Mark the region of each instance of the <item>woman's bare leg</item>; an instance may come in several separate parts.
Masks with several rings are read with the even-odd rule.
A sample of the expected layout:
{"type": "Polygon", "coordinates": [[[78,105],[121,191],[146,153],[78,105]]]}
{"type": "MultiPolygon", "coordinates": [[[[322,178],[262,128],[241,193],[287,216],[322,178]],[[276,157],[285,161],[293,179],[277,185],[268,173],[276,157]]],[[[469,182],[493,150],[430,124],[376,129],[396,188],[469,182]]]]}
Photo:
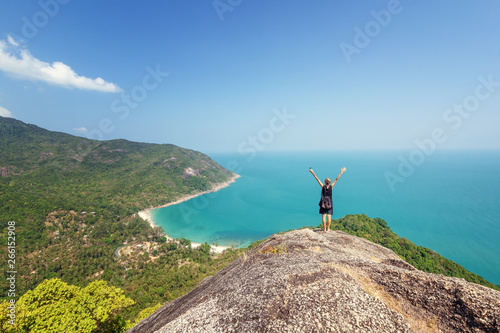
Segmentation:
{"type": "Polygon", "coordinates": [[[326,231],[329,231],[330,230],[331,220],[331,216],[329,213],[327,216],[327,226],[326,231]]]}
{"type": "Polygon", "coordinates": [[[326,224],[327,218],[327,214],[322,214],[323,230],[323,231],[327,231],[326,224]]]}

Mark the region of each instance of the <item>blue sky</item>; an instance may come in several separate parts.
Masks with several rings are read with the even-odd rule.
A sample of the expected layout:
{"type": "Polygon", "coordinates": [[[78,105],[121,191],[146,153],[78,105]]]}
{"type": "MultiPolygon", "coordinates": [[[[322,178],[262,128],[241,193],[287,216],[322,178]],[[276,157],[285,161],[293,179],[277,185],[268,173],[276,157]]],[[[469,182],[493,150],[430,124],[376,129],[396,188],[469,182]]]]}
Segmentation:
{"type": "Polygon", "coordinates": [[[500,2],[493,0],[435,2],[420,0],[360,1],[236,0],[108,1],[42,0],[26,2],[2,2],[0,13],[0,115],[8,116],[52,130],[99,139],[123,138],[135,141],[173,144],[206,152],[241,152],[253,150],[417,149],[419,142],[433,141],[437,148],[500,149],[500,2]]]}

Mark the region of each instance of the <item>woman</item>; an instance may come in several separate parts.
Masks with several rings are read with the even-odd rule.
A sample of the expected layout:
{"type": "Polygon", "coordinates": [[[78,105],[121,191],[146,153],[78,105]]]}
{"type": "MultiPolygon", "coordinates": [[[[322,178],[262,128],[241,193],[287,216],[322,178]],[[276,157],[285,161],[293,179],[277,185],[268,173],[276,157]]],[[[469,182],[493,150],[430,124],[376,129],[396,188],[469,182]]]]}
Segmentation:
{"type": "Polygon", "coordinates": [[[309,170],[322,188],[321,199],[319,204],[320,208],[319,213],[322,214],[323,231],[329,231],[331,223],[331,216],[333,212],[332,193],[333,186],[334,186],[340,177],[346,170],[345,167],[340,170],[340,173],[331,185],[330,177],[325,179],[325,185],[321,182],[312,169],[309,170]]]}

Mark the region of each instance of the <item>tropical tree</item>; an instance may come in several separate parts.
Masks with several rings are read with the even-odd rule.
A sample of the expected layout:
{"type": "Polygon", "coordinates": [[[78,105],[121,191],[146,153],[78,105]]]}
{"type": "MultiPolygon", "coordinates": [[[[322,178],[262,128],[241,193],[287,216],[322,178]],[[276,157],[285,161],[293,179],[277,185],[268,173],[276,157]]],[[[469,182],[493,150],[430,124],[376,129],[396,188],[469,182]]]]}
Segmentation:
{"type": "Polygon", "coordinates": [[[16,320],[15,325],[9,324],[6,309],[8,305],[5,301],[1,303],[0,316],[0,324],[5,332],[73,332],[84,333],[121,332],[125,330],[127,324],[123,318],[119,315],[119,311],[133,304],[134,301],[124,296],[123,291],[118,288],[109,286],[105,281],[94,281],[84,288],[73,286],[55,278],[43,282],[33,290],[26,292],[16,303],[16,320]]]}

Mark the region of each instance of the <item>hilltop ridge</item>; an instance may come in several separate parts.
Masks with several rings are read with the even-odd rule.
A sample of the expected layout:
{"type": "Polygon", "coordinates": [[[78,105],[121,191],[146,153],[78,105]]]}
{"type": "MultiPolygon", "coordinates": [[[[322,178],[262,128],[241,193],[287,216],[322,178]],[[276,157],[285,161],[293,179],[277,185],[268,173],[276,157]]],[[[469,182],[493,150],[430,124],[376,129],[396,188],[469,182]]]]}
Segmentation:
{"type": "Polygon", "coordinates": [[[165,305],[131,329],[127,333],[166,332],[412,332],[500,332],[500,292],[460,279],[422,272],[405,262],[389,249],[341,231],[321,232],[303,229],[273,236],[214,276],[204,279],[192,292],[165,305]]]}
{"type": "Polygon", "coordinates": [[[196,151],[179,147],[171,144],[157,144],[134,142],[122,139],[99,141],[48,130],[10,118],[0,117],[0,187],[1,191],[0,201],[8,211],[6,218],[24,220],[32,214],[45,216],[58,208],[91,211],[96,211],[101,207],[117,209],[125,208],[132,213],[144,208],[163,205],[184,195],[209,190],[215,185],[227,181],[235,176],[233,172],[226,170],[206,155],[196,151]]]}

